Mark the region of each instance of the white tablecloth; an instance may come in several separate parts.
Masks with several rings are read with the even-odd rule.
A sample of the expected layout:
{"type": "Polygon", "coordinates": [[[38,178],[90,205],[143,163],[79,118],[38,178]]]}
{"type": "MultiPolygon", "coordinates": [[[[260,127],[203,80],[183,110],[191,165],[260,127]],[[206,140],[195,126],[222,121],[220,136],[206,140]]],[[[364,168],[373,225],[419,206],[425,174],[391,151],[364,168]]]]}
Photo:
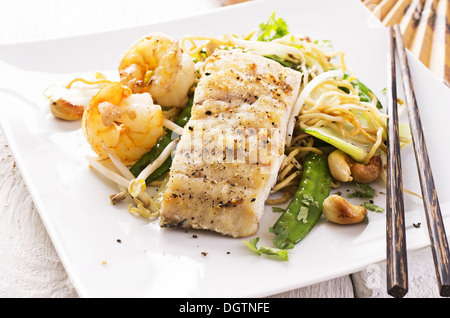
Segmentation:
{"type": "MultiPolygon", "coordinates": [[[[55,250],[35,207],[1,129],[0,130],[0,297],[7,298],[18,297],[60,297],[70,298],[78,296],[55,250]]],[[[73,35],[139,25],[186,16],[220,7],[222,3],[218,0],[155,0],[151,1],[141,0],[80,0],[76,1],[62,0],[2,0],[0,4],[0,43],[7,43],[73,35]]],[[[331,297],[347,298],[390,297],[386,292],[385,262],[369,266],[363,271],[273,296],[272,297],[331,297]]],[[[409,291],[406,297],[439,297],[430,248],[426,248],[409,254],[408,259],[409,271],[409,291]]]]}

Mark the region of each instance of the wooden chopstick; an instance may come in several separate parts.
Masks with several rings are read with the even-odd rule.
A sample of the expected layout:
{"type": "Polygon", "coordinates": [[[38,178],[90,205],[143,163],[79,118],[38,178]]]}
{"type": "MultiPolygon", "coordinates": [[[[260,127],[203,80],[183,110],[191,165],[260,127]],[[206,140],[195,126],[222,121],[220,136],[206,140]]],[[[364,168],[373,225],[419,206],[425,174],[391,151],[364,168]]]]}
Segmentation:
{"type": "Polygon", "coordinates": [[[400,147],[398,125],[398,120],[396,78],[395,47],[395,37],[392,27],[388,27],[388,65],[389,69],[387,90],[388,96],[388,104],[387,139],[388,143],[387,152],[387,181],[386,210],[386,225],[387,283],[387,291],[389,295],[399,298],[405,296],[408,290],[407,254],[405,230],[404,204],[401,166],[400,147]]]}
{"type": "Polygon", "coordinates": [[[396,47],[399,58],[406,105],[413,143],[422,194],[430,241],[433,257],[439,290],[440,296],[450,296],[450,255],[448,243],[433,177],[424,136],[418,107],[415,95],[407,57],[405,47],[400,29],[398,25],[394,25],[396,47]]]}

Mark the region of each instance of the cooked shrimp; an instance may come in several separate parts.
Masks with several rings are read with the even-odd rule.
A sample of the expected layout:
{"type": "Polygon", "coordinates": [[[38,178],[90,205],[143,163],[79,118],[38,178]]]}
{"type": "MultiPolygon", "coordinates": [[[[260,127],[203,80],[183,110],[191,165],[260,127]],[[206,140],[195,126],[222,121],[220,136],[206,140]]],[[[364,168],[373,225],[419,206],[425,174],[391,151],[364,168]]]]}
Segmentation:
{"type": "Polygon", "coordinates": [[[109,157],[108,150],[120,159],[123,164],[130,165],[137,161],[140,157],[151,149],[163,134],[162,110],[160,106],[154,104],[150,94],[146,93],[138,94],[133,94],[131,90],[117,82],[114,82],[107,85],[98,92],[92,99],[83,115],[82,122],[82,129],[87,141],[100,158],[105,159],[109,157]],[[108,151],[104,150],[105,146],[108,151]]]}
{"type": "Polygon", "coordinates": [[[195,65],[191,57],[187,54],[183,52],[182,61],[182,67],[172,88],[168,93],[162,96],[157,99],[157,103],[163,106],[171,106],[179,108],[185,106],[188,100],[188,93],[190,89],[194,83],[196,70],[195,69],[195,65]]]}
{"type": "Polygon", "coordinates": [[[124,56],[119,66],[120,82],[131,89],[133,93],[141,93],[145,92],[150,93],[155,102],[163,106],[170,106],[181,107],[185,105],[189,88],[191,87],[194,81],[195,70],[192,59],[183,53],[178,41],[164,34],[158,33],[153,33],[141,39],[131,46],[124,56]]]}

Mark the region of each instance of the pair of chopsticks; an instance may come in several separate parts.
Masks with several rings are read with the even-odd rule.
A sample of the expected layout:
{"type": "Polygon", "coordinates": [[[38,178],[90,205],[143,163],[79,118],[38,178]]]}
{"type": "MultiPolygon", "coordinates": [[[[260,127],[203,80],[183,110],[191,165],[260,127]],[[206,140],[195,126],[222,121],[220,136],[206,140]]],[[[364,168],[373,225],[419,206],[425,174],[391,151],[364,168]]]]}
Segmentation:
{"type": "Polygon", "coordinates": [[[441,296],[450,296],[450,257],[449,248],[429,160],[418,107],[414,92],[407,56],[401,32],[398,24],[388,28],[388,65],[389,69],[388,80],[388,117],[387,184],[386,213],[387,272],[387,293],[394,297],[404,297],[408,291],[408,279],[405,224],[401,169],[398,123],[396,79],[396,52],[400,61],[401,78],[405,95],[405,99],[422,193],[424,207],[439,291],[441,296]]]}

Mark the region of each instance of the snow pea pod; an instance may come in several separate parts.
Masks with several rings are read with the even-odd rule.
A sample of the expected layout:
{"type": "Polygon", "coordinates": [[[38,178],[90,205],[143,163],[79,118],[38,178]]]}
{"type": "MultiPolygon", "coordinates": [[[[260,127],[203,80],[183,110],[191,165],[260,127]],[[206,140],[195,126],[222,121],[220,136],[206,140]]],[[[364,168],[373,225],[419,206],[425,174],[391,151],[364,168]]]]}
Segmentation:
{"type": "MultiPolygon", "coordinates": [[[[136,177],[151,163],[158,158],[158,157],[163,151],[167,146],[174,138],[172,138],[172,132],[168,130],[167,134],[162,137],[151,150],[142,156],[130,169],[131,173],[136,177]]],[[[165,174],[169,171],[172,163],[172,159],[170,155],[162,165],[157,168],[146,180],[147,184],[159,178],[165,174]]],[[[184,127],[189,120],[190,119],[193,100],[192,96],[188,103],[180,114],[175,122],[179,127],[184,127]]]]}
{"type": "Polygon", "coordinates": [[[310,152],[305,158],[302,175],[299,187],[289,205],[269,231],[277,235],[273,242],[275,246],[282,249],[291,249],[311,231],[318,221],[322,213],[322,209],[323,201],[329,196],[331,184],[331,177],[328,166],[327,159],[322,155],[310,152]]]}

